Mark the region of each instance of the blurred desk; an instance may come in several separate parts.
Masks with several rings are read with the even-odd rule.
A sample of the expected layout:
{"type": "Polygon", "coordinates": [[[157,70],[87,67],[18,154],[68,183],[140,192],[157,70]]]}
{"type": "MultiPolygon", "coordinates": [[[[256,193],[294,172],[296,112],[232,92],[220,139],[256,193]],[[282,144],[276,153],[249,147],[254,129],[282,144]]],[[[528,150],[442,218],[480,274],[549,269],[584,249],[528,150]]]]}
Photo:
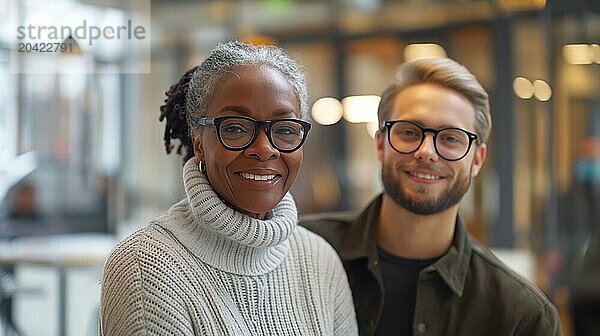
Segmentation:
{"type": "Polygon", "coordinates": [[[11,239],[26,236],[44,236],[61,234],[82,233],[92,232],[97,233],[107,233],[107,225],[104,218],[90,215],[65,215],[61,216],[44,217],[36,219],[22,219],[0,218],[0,239],[11,239]]]}
{"type": "Polygon", "coordinates": [[[16,238],[9,241],[0,241],[0,265],[10,266],[25,265],[45,266],[55,268],[58,272],[59,281],[58,292],[58,315],[59,335],[65,336],[67,329],[67,309],[66,305],[67,299],[67,280],[66,269],[74,267],[95,266],[103,264],[116,241],[114,235],[95,233],[87,233],[85,234],[67,234],[47,236],[36,236],[16,238]]]}

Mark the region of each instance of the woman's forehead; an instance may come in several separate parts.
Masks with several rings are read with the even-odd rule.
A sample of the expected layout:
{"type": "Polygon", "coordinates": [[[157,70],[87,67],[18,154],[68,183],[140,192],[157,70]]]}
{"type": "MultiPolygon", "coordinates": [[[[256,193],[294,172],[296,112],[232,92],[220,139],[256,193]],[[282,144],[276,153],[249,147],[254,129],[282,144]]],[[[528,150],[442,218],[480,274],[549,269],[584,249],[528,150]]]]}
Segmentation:
{"type": "Polygon", "coordinates": [[[255,66],[251,65],[236,68],[223,74],[216,86],[213,95],[208,103],[207,112],[212,115],[221,115],[236,114],[271,118],[282,117],[300,117],[300,103],[294,88],[280,71],[266,66],[255,66]]]}

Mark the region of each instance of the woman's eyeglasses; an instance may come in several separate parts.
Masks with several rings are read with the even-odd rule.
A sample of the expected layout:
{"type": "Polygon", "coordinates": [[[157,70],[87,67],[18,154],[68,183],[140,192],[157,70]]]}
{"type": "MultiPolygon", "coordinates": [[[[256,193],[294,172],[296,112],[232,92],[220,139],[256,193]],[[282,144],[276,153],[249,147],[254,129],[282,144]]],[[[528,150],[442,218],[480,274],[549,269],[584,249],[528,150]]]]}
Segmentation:
{"type": "Polygon", "coordinates": [[[214,126],[219,140],[223,146],[230,150],[239,151],[246,149],[254,142],[258,135],[259,129],[264,127],[268,138],[271,145],[279,151],[289,153],[297,150],[302,146],[311,127],[310,123],[305,121],[291,118],[260,121],[248,117],[240,116],[224,116],[222,117],[209,118],[204,117],[199,120],[199,124],[203,126],[214,126]]]}
{"type": "Polygon", "coordinates": [[[443,128],[439,129],[425,128],[412,121],[400,120],[385,121],[384,125],[388,130],[388,137],[389,143],[393,149],[402,154],[409,154],[417,151],[424,141],[425,136],[425,132],[433,133],[434,146],[438,155],[444,159],[450,161],[457,161],[465,157],[469,151],[473,141],[478,139],[477,135],[468,131],[458,128],[443,128]]]}

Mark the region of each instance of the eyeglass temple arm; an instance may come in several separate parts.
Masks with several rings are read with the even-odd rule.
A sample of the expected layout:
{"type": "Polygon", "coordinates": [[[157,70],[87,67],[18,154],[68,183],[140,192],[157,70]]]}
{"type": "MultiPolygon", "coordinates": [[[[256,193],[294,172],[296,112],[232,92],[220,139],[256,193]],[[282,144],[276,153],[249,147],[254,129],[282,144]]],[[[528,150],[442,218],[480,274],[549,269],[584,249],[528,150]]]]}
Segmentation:
{"type": "Polygon", "coordinates": [[[204,117],[199,120],[199,124],[203,126],[214,126],[214,119],[210,118],[209,118],[204,117]]]}

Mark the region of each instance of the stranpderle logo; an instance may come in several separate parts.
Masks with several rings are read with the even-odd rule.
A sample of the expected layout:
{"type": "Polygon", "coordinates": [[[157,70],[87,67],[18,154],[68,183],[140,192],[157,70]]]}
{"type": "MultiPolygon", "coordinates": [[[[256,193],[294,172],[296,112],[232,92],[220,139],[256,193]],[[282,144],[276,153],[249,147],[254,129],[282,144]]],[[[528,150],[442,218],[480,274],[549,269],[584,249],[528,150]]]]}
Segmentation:
{"type": "Polygon", "coordinates": [[[77,73],[150,73],[150,0],[130,0],[124,8],[114,7],[106,7],[65,0],[24,0],[26,5],[14,5],[11,9],[9,18],[14,29],[13,46],[11,54],[11,72],[16,73],[54,73],[58,72],[77,73]]]}
{"type": "Polygon", "coordinates": [[[80,40],[86,40],[89,46],[93,45],[94,40],[105,39],[109,40],[116,39],[126,39],[130,40],[134,38],[139,40],[146,39],[146,29],[142,26],[137,26],[133,27],[131,19],[127,20],[127,25],[114,26],[108,25],[103,27],[99,27],[94,25],[89,25],[85,18],[82,24],[73,28],[70,26],[52,26],[42,25],[42,26],[30,24],[27,26],[17,26],[17,39],[22,40],[28,39],[32,41],[41,40],[49,40],[61,42],[70,37],[80,40]]]}

